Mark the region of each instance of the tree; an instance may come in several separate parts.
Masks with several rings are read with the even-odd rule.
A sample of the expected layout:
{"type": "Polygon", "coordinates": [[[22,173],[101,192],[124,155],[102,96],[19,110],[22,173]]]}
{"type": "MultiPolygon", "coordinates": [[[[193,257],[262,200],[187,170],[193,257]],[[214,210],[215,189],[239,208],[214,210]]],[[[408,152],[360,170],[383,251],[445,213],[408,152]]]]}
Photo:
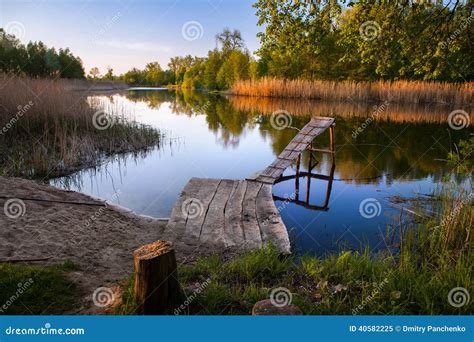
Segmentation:
{"type": "Polygon", "coordinates": [[[103,78],[107,80],[113,80],[114,78],[113,71],[113,67],[112,69],[109,65],[107,68],[107,71],[103,78]]]}
{"type": "Polygon", "coordinates": [[[162,85],[162,81],[163,79],[162,75],[163,71],[161,67],[158,62],[154,62],[152,63],[148,63],[145,68],[146,79],[146,83],[150,85],[162,85]]]}
{"type": "Polygon", "coordinates": [[[89,74],[92,79],[96,79],[98,78],[100,74],[100,70],[96,67],[92,67],[89,73],[89,74]]]}
{"type": "Polygon", "coordinates": [[[226,55],[232,51],[238,49],[243,49],[245,46],[244,42],[242,38],[240,30],[235,29],[232,31],[226,27],[222,32],[216,35],[216,42],[221,45],[222,49],[224,55],[226,55]]]}

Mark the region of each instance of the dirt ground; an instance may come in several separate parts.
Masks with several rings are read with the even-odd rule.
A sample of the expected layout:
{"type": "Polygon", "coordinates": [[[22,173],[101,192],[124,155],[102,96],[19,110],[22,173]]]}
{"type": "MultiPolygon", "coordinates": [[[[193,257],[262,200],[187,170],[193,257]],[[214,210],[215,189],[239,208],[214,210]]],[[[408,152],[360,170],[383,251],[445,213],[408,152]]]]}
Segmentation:
{"type": "MultiPolygon", "coordinates": [[[[92,294],[98,287],[108,287],[117,289],[117,283],[133,273],[133,258],[132,253],[136,248],[159,239],[167,221],[137,215],[123,208],[110,205],[80,193],[62,190],[25,179],[0,177],[0,262],[15,259],[48,259],[32,263],[42,265],[71,261],[80,266],[80,271],[69,274],[78,285],[82,296],[80,307],[69,312],[73,314],[88,314],[103,313],[103,309],[96,307],[92,301],[92,294]]],[[[209,251],[183,246],[175,246],[178,263],[189,262],[197,255],[207,254],[209,251]]]]}

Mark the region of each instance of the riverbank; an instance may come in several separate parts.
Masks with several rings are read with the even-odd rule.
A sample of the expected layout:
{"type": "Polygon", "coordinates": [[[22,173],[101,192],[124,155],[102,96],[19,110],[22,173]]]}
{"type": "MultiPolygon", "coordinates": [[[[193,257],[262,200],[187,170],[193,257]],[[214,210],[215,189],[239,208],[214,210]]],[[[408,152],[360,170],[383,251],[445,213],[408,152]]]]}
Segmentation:
{"type": "MultiPolygon", "coordinates": [[[[250,315],[256,302],[269,299],[276,306],[297,305],[304,315],[445,315],[471,314],[474,309],[469,293],[471,289],[474,260],[472,244],[473,214],[470,202],[472,195],[464,193],[460,196],[444,195],[438,199],[446,202],[440,220],[433,218],[427,219],[418,226],[405,225],[398,227],[401,234],[384,237],[387,249],[374,255],[368,248],[359,252],[343,251],[320,258],[309,255],[283,257],[272,247],[244,253],[229,260],[217,255],[198,259],[196,263],[179,267],[179,280],[184,290],[186,299],[180,309],[174,312],[178,315],[250,315]]],[[[117,314],[135,314],[137,306],[133,297],[133,278],[128,278],[123,287],[122,304],[115,309],[117,314]]]]}
{"type": "Polygon", "coordinates": [[[386,101],[390,103],[425,104],[443,104],[457,106],[470,105],[474,99],[474,86],[472,82],[468,82],[460,84],[455,83],[417,81],[385,81],[365,82],[343,81],[312,81],[299,79],[289,80],[265,77],[257,80],[244,80],[238,81],[225,93],[236,95],[263,97],[312,99],[348,102],[382,103],[386,101]]]}
{"type": "Polygon", "coordinates": [[[136,248],[159,239],[166,224],[166,221],[136,215],[132,212],[76,192],[61,190],[25,179],[0,177],[0,206],[3,210],[0,217],[0,254],[0,261],[11,260],[41,260],[34,265],[58,265],[68,262],[78,266],[76,270],[68,273],[69,278],[77,285],[78,291],[84,295],[76,308],[79,312],[88,312],[92,309],[99,309],[92,304],[91,295],[96,288],[103,286],[113,286],[120,280],[133,272],[133,260],[132,253],[136,248]]]}
{"type": "MultiPolygon", "coordinates": [[[[134,114],[116,105],[104,107],[103,102],[88,99],[88,91],[73,91],[87,88],[90,84],[83,81],[54,80],[11,77],[3,75],[0,80],[0,175],[30,178],[46,178],[68,174],[80,168],[94,166],[106,156],[119,153],[143,151],[158,146],[162,140],[162,135],[158,130],[134,121],[134,114]]],[[[100,89],[108,89],[110,84],[105,85],[100,89]]]]}

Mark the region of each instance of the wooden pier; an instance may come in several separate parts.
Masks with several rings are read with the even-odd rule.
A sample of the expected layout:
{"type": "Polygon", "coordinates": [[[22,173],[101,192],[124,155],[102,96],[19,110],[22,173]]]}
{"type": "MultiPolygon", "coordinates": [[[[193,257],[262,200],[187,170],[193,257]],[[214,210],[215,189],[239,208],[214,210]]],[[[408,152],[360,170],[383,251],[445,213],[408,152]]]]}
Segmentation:
{"type": "MultiPolygon", "coordinates": [[[[311,171],[314,166],[312,152],[332,153],[334,163],[335,150],[334,131],[334,119],[326,117],[313,117],[309,123],[305,125],[271,165],[261,172],[244,180],[212,179],[192,178],[185,187],[172,211],[170,219],[164,233],[164,239],[178,243],[194,246],[234,247],[245,249],[256,249],[268,244],[273,244],[281,253],[290,254],[290,243],[287,230],[275,205],[272,193],[272,185],[276,182],[283,180],[283,173],[296,159],[297,167],[296,181],[300,176],[300,170],[301,154],[306,150],[310,151],[308,183],[311,178],[311,171]],[[313,149],[312,142],[317,136],[323,133],[328,128],[330,132],[330,150],[313,149]]],[[[325,205],[327,207],[328,196],[325,205]]]]}

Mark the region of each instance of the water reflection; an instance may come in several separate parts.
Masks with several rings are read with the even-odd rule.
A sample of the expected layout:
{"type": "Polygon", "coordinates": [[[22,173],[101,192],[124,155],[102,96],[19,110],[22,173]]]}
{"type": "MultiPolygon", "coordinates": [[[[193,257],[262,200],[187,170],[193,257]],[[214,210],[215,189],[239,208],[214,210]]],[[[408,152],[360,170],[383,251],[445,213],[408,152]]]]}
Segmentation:
{"type": "MultiPolygon", "coordinates": [[[[118,103],[135,113],[136,120],[162,129],[169,139],[160,149],[150,151],[143,157],[130,155],[116,156],[100,167],[79,172],[69,177],[52,180],[51,184],[101,197],[111,193],[119,193],[118,203],[139,213],[157,217],[169,217],[172,208],[185,184],[193,177],[244,179],[254,173],[267,167],[295,136],[297,131],[293,129],[278,130],[272,127],[269,114],[274,110],[283,109],[293,113],[292,126],[302,128],[310,119],[311,115],[335,116],[336,120],[335,138],[336,150],[335,158],[330,154],[307,151],[302,154],[298,178],[296,174],[297,162],[285,171],[282,179],[273,189],[277,206],[282,206],[281,216],[290,229],[297,249],[321,254],[337,250],[343,246],[354,248],[369,245],[376,249],[384,247],[381,237],[386,230],[386,226],[398,219],[400,212],[386,201],[391,196],[412,196],[416,193],[431,193],[444,176],[450,175],[443,160],[454,144],[473,133],[471,128],[455,131],[449,129],[446,119],[452,109],[440,107],[386,107],[355,139],[352,132],[363,125],[373,113],[373,106],[348,103],[337,104],[296,100],[278,100],[219,96],[196,92],[165,91],[132,91],[119,95],[100,96],[101,101],[118,103]],[[366,198],[374,198],[381,203],[382,213],[369,221],[360,215],[359,204],[366,198]],[[293,193],[299,194],[293,201],[285,201],[293,193]]],[[[330,149],[327,132],[314,141],[318,149],[330,149]]]]}

